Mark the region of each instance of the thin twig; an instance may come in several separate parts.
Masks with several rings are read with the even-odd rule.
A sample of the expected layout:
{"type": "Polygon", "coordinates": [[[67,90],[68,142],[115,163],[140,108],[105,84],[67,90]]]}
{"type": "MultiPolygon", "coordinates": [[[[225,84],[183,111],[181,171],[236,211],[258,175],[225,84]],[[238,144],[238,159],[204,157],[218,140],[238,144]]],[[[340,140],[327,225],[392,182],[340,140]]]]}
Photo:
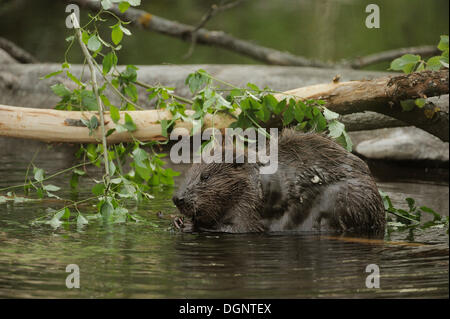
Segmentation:
{"type": "Polygon", "coordinates": [[[370,65],[381,62],[387,61],[391,61],[403,55],[408,54],[412,54],[424,56],[440,55],[440,52],[436,46],[420,46],[418,47],[414,47],[402,48],[385,51],[380,52],[357,58],[353,60],[349,61],[343,63],[343,66],[349,66],[354,69],[359,69],[364,67],[370,65]]]}
{"type": "Polygon", "coordinates": [[[229,9],[233,8],[241,3],[246,0],[238,0],[224,4],[222,0],[220,4],[221,5],[213,4],[208,11],[202,18],[200,22],[191,33],[191,44],[187,53],[182,58],[187,59],[192,56],[197,42],[197,32],[207,24],[211,18],[215,16],[219,13],[229,9]]]}

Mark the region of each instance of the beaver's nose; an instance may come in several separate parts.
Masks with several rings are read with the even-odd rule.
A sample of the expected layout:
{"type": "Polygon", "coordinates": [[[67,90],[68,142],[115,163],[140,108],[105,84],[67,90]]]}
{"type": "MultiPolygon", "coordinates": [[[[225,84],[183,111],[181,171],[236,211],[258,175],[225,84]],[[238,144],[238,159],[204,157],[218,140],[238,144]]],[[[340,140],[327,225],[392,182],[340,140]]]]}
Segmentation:
{"type": "Polygon", "coordinates": [[[175,205],[178,207],[182,206],[184,203],[184,198],[177,195],[174,195],[172,199],[175,205]]]}

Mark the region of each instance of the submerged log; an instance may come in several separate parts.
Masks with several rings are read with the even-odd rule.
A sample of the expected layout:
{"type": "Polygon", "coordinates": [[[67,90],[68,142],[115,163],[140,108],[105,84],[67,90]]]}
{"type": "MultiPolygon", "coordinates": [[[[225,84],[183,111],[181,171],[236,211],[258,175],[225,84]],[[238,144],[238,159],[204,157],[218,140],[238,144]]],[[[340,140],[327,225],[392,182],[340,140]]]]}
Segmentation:
{"type": "MultiPolygon", "coordinates": [[[[444,141],[448,141],[449,136],[448,113],[437,110],[434,105],[426,105],[422,108],[417,108],[409,112],[403,112],[399,101],[410,99],[448,94],[448,70],[430,71],[364,81],[353,81],[315,85],[289,91],[277,95],[278,100],[291,96],[300,99],[322,99],[326,101],[329,109],[341,114],[347,114],[356,112],[371,111],[388,115],[401,121],[424,129],[444,141]]],[[[99,131],[94,130],[90,136],[89,129],[82,124],[81,119],[88,120],[97,112],[56,111],[58,110],[22,108],[0,105],[0,136],[5,136],[34,139],[50,142],[95,143],[100,141],[99,131]]],[[[132,111],[122,112],[121,117],[123,123],[124,113],[128,113],[136,124],[137,130],[131,134],[127,132],[115,132],[108,137],[108,143],[131,141],[135,138],[144,141],[164,139],[159,122],[163,120],[171,120],[170,112],[163,110],[149,110],[147,111],[132,111]]],[[[231,115],[221,114],[214,117],[214,125],[218,128],[226,128],[234,119],[231,115]]],[[[106,130],[113,129],[115,125],[108,114],[106,114],[106,130]]],[[[187,122],[180,122],[176,124],[175,129],[185,127],[190,131],[192,124],[187,122]]],[[[212,126],[212,115],[207,115],[204,128],[212,126]]],[[[189,110],[188,115],[193,113],[189,110]]]]}

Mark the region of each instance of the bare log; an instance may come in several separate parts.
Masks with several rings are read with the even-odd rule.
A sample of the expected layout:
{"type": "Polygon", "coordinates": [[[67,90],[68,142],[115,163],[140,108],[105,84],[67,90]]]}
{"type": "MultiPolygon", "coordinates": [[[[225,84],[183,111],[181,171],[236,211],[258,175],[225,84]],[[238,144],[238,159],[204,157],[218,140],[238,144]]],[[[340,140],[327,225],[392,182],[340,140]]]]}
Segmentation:
{"type": "Polygon", "coordinates": [[[389,76],[367,81],[353,81],[338,83],[321,84],[292,90],[276,96],[280,100],[288,94],[298,99],[321,99],[326,101],[328,108],[340,114],[346,114],[367,111],[371,111],[383,114],[420,128],[438,137],[445,142],[449,142],[449,114],[439,109],[433,104],[426,105],[422,108],[416,108],[408,112],[403,111],[400,102],[405,100],[444,95],[449,93],[449,71],[447,69],[438,71],[426,71],[413,73],[405,75],[389,76]]]}

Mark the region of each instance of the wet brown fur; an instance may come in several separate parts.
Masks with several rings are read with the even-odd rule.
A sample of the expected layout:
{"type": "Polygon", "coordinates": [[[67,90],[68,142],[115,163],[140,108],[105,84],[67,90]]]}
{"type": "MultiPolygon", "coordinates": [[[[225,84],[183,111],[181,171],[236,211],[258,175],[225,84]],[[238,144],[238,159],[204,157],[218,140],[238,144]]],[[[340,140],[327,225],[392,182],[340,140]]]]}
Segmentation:
{"type": "Polygon", "coordinates": [[[342,232],[353,232],[366,234],[383,233],[385,224],[384,205],[366,163],[330,139],[322,135],[311,133],[302,133],[289,129],[285,129],[278,140],[278,171],[271,175],[260,175],[259,164],[246,163],[242,164],[230,163],[193,164],[184,182],[174,198],[181,213],[191,220],[194,230],[229,232],[239,233],[244,232],[260,232],[270,230],[328,230],[342,232]],[[286,217],[281,226],[273,227],[274,223],[279,223],[284,215],[286,217]]]}

